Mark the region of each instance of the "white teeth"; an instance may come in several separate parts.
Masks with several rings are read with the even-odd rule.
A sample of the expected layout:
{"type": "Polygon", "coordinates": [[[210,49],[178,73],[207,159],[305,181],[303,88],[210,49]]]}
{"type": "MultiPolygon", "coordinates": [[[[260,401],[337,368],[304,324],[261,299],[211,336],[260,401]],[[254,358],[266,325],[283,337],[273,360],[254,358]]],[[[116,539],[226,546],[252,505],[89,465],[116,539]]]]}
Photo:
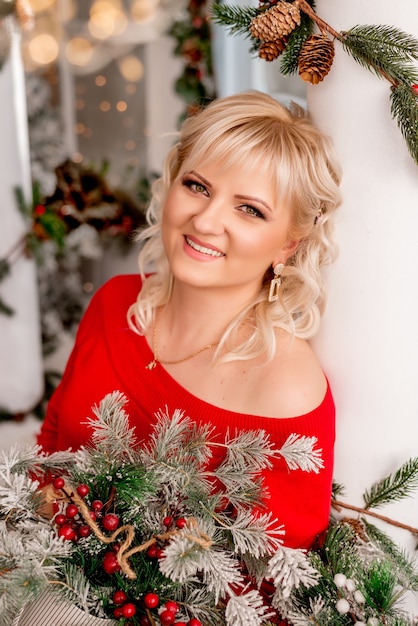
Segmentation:
{"type": "Polygon", "coordinates": [[[216,257],[220,257],[224,256],[223,254],[217,251],[199,245],[187,237],[186,236],[186,241],[188,245],[197,251],[202,253],[205,254],[216,257]]]}

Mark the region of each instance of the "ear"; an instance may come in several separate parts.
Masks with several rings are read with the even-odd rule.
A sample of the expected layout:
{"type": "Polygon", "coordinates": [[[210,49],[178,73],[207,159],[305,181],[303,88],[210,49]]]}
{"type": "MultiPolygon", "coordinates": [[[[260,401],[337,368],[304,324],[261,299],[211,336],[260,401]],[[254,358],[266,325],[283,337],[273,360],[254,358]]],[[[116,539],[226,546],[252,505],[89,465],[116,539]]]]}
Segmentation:
{"type": "Polygon", "coordinates": [[[291,240],[286,243],[275,258],[274,262],[272,264],[273,268],[277,263],[285,263],[296,251],[299,244],[299,240],[291,240]]]}

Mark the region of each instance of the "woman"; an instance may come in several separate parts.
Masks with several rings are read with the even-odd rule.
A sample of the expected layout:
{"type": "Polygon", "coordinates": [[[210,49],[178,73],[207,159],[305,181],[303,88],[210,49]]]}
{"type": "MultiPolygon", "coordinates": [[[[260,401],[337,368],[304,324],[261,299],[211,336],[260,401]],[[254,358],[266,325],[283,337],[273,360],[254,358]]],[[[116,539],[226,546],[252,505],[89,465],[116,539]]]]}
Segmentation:
{"type": "Polygon", "coordinates": [[[140,275],[120,276],[109,281],[95,295],[81,323],[74,348],[62,380],[51,401],[38,441],[46,451],[81,447],[91,435],[85,419],[106,394],[119,389],[128,399],[127,411],[139,437],[146,440],[152,429],[156,412],[167,407],[170,413],[180,408],[197,421],[211,423],[222,440],[227,430],[265,429],[278,449],[292,433],[316,437],[324,465],[317,474],[296,470],[289,473],[283,461],[267,472],[264,480],[270,496],[266,504],[285,527],[284,543],[289,547],[309,548],[327,525],[330,505],[334,436],[334,405],[328,382],[307,341],[316,332],[324,305],[324,289],[320,269],[336,255],[331,231],[333,214],[340,201],[339,186],[340,172],[330,143],[299,110],[291,113],[266,94],[251,92],[217,100],[184,123],[178,142],[168,154],[162,178],[155,183],[148,213],[149,227],[141,233],[140,275]]]}

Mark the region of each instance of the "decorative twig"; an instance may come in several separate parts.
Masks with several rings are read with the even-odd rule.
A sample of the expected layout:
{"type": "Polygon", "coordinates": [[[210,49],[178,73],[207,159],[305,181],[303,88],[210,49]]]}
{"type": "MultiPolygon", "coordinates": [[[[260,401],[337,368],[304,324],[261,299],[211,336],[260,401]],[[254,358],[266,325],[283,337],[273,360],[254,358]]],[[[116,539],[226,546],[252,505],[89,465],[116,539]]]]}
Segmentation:
{"type": "Polygon", "coordinates": [[[397,521],[367,509],[348,504],[337,500],[332,500],[331,504],[336,510],[340,510],[342,508],[358,512],[358,513],[373,517],[385,522],[393,526],[401,528],[410,532],[415,535],[418,535],[418,529],[406,524],[397,521]]]}
{"type": "Polygon", "coordinates": [[[326,31],[334,37],[340,41],[343,39],[343,35],[339,32],[332,28],[328,23],[323,20],[317,15],[309,4],[304,0],[296,0],[295,4],[316,23],[319,28],[321,32],[326,31]]]}

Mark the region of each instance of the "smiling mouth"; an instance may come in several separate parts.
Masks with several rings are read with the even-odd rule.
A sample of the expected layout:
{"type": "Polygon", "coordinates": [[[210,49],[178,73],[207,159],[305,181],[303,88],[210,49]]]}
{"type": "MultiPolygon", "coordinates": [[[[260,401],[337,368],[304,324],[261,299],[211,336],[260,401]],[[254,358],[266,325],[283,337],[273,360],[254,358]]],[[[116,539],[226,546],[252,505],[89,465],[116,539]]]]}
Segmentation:
{"type": "Polygon", "coordinates": [[[214,257],[221,257],[225,256],[224,254],[220,252],[213,249],[202,246],[191,240],[189,237],[185,236],[186,243],[192,248],[197,251],[203,254],[205,254],[214,257]]]}

